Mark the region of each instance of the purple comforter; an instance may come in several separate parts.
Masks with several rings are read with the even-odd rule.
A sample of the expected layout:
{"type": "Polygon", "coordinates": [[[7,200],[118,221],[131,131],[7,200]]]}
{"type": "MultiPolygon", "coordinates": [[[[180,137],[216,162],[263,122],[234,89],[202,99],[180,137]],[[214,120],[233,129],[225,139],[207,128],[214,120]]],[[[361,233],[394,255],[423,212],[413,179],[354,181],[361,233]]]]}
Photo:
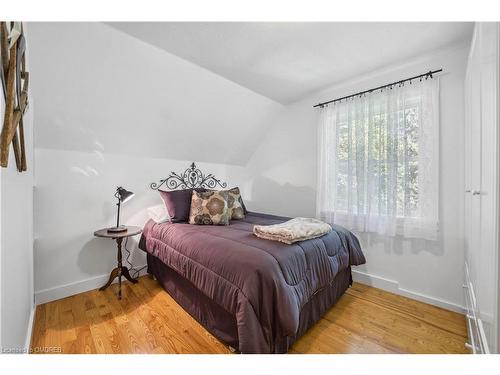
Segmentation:
{"type": "Polygon", "coordinates": [[[188,280],[203,293],[236,317],[240,352],[246,353],[273,353],[276,338],[294,335],[298,331],[300,309],[316,293],[331,284],[338,272],[351,266],[366,263],[357,238],[352,233],[341,227],[333,225],[333,231],[321,237],[289,245],[278,242],[258,238],[252,233],[253,225],[268,225],[283,222],[289,218],[249,212],[244,220],[234,221],[228,226],[201,226],[182,223],[169,223],[157,224],[150,220],[145,226],[141,243],[141,248],[153,255],[188,280]]]}

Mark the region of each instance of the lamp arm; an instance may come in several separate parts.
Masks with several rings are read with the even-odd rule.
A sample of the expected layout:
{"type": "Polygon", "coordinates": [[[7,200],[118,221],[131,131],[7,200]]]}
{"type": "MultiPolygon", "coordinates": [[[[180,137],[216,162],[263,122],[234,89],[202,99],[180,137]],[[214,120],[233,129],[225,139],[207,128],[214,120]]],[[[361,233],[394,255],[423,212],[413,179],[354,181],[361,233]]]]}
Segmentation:
{"type": "Polygon", "coordinates": [[[116,227],[118,228],[119,227],[120,217],[120,211],[121,203],[120,199],[118,199],[118,203],[117,204],[118,208],[117,213],[117,223],[116,227]]]}

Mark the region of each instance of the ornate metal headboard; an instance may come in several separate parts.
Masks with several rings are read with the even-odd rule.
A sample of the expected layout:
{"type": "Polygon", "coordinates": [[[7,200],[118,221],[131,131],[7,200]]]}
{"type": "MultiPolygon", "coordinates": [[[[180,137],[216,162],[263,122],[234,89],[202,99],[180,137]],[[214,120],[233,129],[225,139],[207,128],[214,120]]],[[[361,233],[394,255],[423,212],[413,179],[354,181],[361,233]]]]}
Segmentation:
{"type": "Polygon", "coordinates": [[[180,174],[173,172],[167,177],[159,181],[158,183],[154,182],[150,184],[151,189],[157,190],[164,185],[167,189],[171,190],[195,188],[204,188],[213,189],[217,187],[225,188],[227,187],[227,183],[221,181],[211,174],[204,175],[196,166],[194,162],[193,162],[190,167],[180,174]]]}

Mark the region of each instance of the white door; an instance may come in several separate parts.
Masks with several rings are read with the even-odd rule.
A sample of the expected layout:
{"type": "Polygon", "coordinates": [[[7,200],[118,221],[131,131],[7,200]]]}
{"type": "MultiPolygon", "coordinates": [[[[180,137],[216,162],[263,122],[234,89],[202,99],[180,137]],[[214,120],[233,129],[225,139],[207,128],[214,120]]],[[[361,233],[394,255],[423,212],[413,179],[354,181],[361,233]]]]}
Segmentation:
{"type": "Polygon", "coordinates": [[[481,115],[481,169],[479,194],[472,197],[474,205],[480,205],[480,234],[481,242],[480,261],[481,267],[477,287],[477,295],[479,315],[483,323],[487,341],[492,352],[496,352],[496,332],[497,278],[497,193],[497,157],[497,140],[498,136],[497,115],[498,97],[497,93],[498,65],[497,55],[498,51],[498,25],[494,23],[479,23],[482,47],[480,57],[481,69],[481,105],[480,109],[481,115]]]}
{"type": "Polygon", "coordinates": [[[465,171],[465,242],[466,247],[465,258],[468,265],[476,303],[475,313],[479,320],[480,331],[491,352],[497,352],[498,310],[498,261],[497,241],[498,185],[497,181],[498,173],[498,75],[499,29],[497,23],[477,23],[468,63],[465,86],[466,93],[465,98],[466,102],[465,151],[466,156],[465,171]]]}

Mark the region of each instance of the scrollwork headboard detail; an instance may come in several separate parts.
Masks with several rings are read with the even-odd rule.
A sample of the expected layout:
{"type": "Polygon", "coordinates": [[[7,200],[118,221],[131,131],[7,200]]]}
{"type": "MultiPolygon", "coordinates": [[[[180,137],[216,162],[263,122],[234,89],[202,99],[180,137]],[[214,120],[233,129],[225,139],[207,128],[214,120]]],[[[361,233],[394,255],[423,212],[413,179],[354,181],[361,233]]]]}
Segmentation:
{"type": "Polygon", "coordinates": [[[213,175],[209,174],[206,175],[199,170],[193,162],[183,173],[179,174],[173,172],[167,177],[159,181],[158,183],[154,182],[150,184],[151,189],[156,190],[163,186],[167,189],[171,190],[197,188],[202,188],[215,189],[216,187],[227,188],[227,182],[222,182],[213,175]]]}

